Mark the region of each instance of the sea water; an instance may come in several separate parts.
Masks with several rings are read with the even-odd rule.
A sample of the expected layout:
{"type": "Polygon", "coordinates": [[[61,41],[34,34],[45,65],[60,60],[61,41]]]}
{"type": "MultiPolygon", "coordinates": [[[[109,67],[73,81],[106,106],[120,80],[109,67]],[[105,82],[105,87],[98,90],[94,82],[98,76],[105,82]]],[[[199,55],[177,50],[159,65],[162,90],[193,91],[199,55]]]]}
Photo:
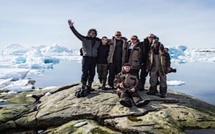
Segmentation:
{"type": "MultiPolygon", "coordinates": [[[[172,64],[172,67],[177,69],[177,73],[171,73],[167,75],[167,79],[170,80],[178,80],[183,81],[186,83],[184,85],[178,86],[168,86],[169,89],[172,89],[177,91],[182,92],[195,97],[196,98],[203,100],[211,104],[215,105],[215,79],[213,75],[215,74],[215,63],[203,62],[188,62],[190,63],[180,64],[172,64]]],[[[35,80],[36,80],[35,86],[38,87],[56,86],[60,86],[77,83],[80,82],[81,78],[82,71],[81,68],[81,64],[76,61],[62,61],[58,64],[54,65],[53,69],[46,70],[42,76],[26,76],[35,80]]],[[[97,75],[96,75],[94,80],[98,80],[97,75]]],[[[147,78],[147,82],[149,82],[149,75],[147,78]]]]}

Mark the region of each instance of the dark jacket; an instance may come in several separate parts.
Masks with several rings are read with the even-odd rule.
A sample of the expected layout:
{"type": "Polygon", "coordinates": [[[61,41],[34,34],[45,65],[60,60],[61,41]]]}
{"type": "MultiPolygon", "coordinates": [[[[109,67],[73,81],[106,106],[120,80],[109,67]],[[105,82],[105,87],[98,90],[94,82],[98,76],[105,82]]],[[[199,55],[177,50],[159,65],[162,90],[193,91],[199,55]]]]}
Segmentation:
{"type": "Polygon", "coordinates": [[[127,49],[127,53],[126,57],[127,61],[126,63],[128,62],[131,66],[132,69],[140,69],[143,61],[142,57],[143,59],[143,51],[141,47],[140,43],[136,44],[133,49],[129,50],[129,48],[131,45],[131,43],[129,43],[127,49]]]}
{"type": "Polygon", "coordinates": [[[141,44],[142,52],[143,53],[142,56],[142,61],[143,65],[146,65],[148,57],[148,56],[152,43],[149,42],[148,38],[145,38],[143,42],[139,43],[141,44]]]}
{"type": "MultiPolygon", "coordinates": [[[[170,68],[170,63],[171,63],[169,54],[168,53],[164,51],[164,47],[159,41],[158,52],[161,64],[161,68],[160,66],[162,72],[165,74],[169,73],[167,71],[168,68],[170,68]]],[[[156,48],[152,47],[150,48],[152,49],[150,49],[148,58],[147,67],[149,71],[152,69],[154,61],[154,57],[155,53],[154,49],[156,48]]]]}
{"type": "MultiPolygon", "coordinates": [[[[129,73],[126,73],[123,69],[121,72],[116,75],[114,82],[115,87],[119,88],[118,85],[118,84],[123,82],[125,89],[127,89],[136,88],[138,84],[138,78],[135,76],[129,73]]],[[[124,90],[123,88],[122,90],[124,90]]]]}
{"type": "MultiPolygon", "coordinates": [[[[115,52],[116,45],[116,41],[115,37],[113,37],[110,43],[109,51],[108,58],[108,63],[113,63],[113,60],[115,52]]],[[[127,44],[126,39],[123,38],[121,39],[123,43],[122,48],[122,56],[121,54],[122,60],[121,58],[122,62],[122,66],[125,62],[125,60],[127,49],[128,42],[127,44]]]]}
{"type": "Polygon", "coordinates": [[[98,38],[92,38],[85,36],[81,35],[74,27],[73,25],[71,28],[70,26],[70,28],[77,38],[81,40],[82,42],[82,48],[83,56],[96,57],[97,57],[98,52],[98,48],[101,42],[102,41],[98,38]]]}
{"type": "Polygon", "coordinates": [[[109,44],[104,45],[100,44],[99,48],[98,46],[98,51],[97,64],[107,64],[108,63],[107,60],[108,55],[109,51],[109,44]]]}

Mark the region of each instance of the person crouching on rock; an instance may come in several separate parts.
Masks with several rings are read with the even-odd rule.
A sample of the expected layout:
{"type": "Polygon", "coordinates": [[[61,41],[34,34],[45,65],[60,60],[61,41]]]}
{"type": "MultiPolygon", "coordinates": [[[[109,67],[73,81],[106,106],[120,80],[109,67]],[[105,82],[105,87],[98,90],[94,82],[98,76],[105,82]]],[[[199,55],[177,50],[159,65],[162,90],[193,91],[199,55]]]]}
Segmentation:
{"type": "Polygon", "coordinates": [[[147,100],[143,101],[136,90],[136,88],[138,84],[138,80],[137,76],[133,75],[130,73],[131,69],[131,65],[127,63],[125,63],[122,68],[122,71],[116,75],[114,82],[115,87],[117,87],[117,93],[119,96],[120,100],[120,104],[126,107],[132,107],[132,100],[137,107],[141,107],[147,105],[149,102],[149,100],[147,100]]]}

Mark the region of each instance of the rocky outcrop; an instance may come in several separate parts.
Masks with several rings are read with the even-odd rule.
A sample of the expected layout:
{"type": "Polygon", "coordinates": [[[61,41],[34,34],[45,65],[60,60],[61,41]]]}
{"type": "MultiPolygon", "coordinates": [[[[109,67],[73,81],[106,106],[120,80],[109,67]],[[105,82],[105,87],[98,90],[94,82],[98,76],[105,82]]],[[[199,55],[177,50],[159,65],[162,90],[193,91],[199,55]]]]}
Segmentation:
{"type": "Polygon", "coordinates": [[[0,97],[7,100],[7,104],[0,105],[0,132],[9,133],[45,133],[43,134],[52,133],[81,133],[92,134],[96,133],[101,134],[114,134],[121,133],[138,134],[149,133],[153,134],[184,133],[186,129],[215,129],[215,106],[206,103],[185,94],[179,93],[172,90],[168,90],[167,97],[163,99],[158,96],[150,96],[146,95],[146,91],[139,92],[142,98],[151,101],[148,105],[141,108],[138,108],[134,106],[130,108],[124,107],[119,104],[119,99],[114,90],[105,90],[107,91],[97,90],[98,84],[94,84],[95,91],[94,91],[86,97],[80,98],[75,97],[75,91],[80,88],[80,83],[52,89],[30,92],[20,93],[16,95],[1,95],[0,97]],[[31,97],[25,97],[27,96],[33,96],[31,97]]]}

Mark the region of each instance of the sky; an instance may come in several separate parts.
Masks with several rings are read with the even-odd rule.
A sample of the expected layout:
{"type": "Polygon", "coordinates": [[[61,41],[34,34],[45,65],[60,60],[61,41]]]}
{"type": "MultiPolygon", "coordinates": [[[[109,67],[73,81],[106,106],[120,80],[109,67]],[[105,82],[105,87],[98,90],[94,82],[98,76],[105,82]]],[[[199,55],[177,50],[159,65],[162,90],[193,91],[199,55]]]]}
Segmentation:
{"type": "Polygon", "coordinates": [[[166,46],[181,45],[185,45],[189,47],[210,48],[215,48],[215,0],[125,0],[47,0],[0,0],[0,49],[4,48],[11,44],[19,44],[28,47],[42,45],[52,45],[57,44],[72,49],[79,49],[81,46],[81,41],[76,38],[71,31],[68,24],[68,19],[71,19],[74,23],[75,28],[83,35],[86,35],[89,29],[94,28],[98,31],[98,37],[106,36],[111,39],[115,32],[116,31],[121,31],[123,36],[127,37],[128,39],[133,35],[137,35],[141,41],[151,33],[157,35],[162,43],[166,46]]]}

